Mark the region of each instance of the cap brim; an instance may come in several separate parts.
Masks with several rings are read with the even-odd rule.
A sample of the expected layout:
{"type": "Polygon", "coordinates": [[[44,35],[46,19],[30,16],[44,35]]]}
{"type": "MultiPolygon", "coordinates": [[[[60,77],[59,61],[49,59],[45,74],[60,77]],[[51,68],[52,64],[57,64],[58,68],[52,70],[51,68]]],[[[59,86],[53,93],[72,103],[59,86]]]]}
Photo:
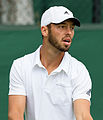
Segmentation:
{"type": "Polygon", "coordinates": [[[58,24],[65,21],[69,20],[73,22],[74,24],[75,25],[79,27],[80,27],[80,23],[79,19],[78,19],[74,17],[70,18],[67,18],[59,19],[59,21],[53,21],[52,23],[58,24]]]}
{"type": "Polygon", "coordinates": [[[73,21],[76,26],[80,27],[80,21],[76,18],[69,18],[69,20],[73,21]]]}

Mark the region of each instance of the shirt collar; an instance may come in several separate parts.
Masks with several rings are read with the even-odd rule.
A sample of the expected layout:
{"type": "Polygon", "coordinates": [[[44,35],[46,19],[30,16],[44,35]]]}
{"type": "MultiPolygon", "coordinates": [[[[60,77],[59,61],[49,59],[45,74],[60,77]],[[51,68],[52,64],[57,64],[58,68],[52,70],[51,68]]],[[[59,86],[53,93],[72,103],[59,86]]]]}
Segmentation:
{"type": "Polygon", "coordinates": [[[41,44],[38,49],[35,51],[33,63],[33,67],[35,67],[37,65],[41,67],[43,67],[43,66],[40,60],[40,52],[41,44]]]}
{"type": "MultiPolygon", "coordinates": [[[[62,70],[67,74],[68,74],[70,67],[70,59],[71,55],[67,52],[65,52],[64,56],[58,68],[53,71],[56,72],[61,72],[62,70]]],[[[39,46],[39,47],[35,52],[33,64],[34,68],[37,64],[39,67],[45,68],[44,67],[41,62],[40,59],[40,50],[41,46],[39,46]]]]}
{"type": "Polygon", "coordinates": [[[67,75],[69,73],[70,65],[70,54],[67,52],[65,52],[64,56],[59,66],[56,70],[56,72],[61,72],[63,70],[67,75]]]}

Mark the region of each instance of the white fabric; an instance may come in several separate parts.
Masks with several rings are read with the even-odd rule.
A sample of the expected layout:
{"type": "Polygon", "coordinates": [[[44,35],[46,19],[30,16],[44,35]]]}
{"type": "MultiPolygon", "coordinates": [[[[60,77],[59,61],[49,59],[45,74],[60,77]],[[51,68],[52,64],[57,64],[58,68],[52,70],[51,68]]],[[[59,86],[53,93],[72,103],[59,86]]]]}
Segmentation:
{"type": "Polygon", "coordinates": [[[50,24],[51,23],[60,23],[68,19],[71,19],[72,18],[76,25],[79,26],[80,26],[80,23],[78,19],[74,17],[72,12],[68,9],[62,6],[53,6],[55,7],[50,7],[49,9],[44,12],[41,18],[41,27],[44,26],[46,26],[50,24]]]}
{"type": "Polygon", "coordinates": [[[77,99],[85,99],[90,100],[91,95],[87,94],[89,90],[90,92],[91,86],[91,80],[89,76],[89,74],[87,70],[83,64],[74,58],[69,54],[66,52],[61,63],[57,69],[53,71],[49,76],[47,72],[47,71],[43,65],[41,64],[40,57],[40,47],[33,53],[25,56],[14,61],[10,73],[10,86],[9,95],[22,95],[27,96],[27,97],[26,120],[75,120],[75,118],[73,110],[73,102],[77,99]]]}

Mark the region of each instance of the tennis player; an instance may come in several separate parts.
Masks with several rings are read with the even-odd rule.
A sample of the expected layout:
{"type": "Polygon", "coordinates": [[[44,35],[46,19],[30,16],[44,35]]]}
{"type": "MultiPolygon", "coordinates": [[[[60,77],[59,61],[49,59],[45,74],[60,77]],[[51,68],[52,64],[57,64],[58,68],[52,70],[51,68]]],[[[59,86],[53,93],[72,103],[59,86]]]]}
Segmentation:
{"type": "Polygon", "coordinates": [[[74,17],[72,12],[66,8],[62,6],[55,6],[51,7],[43,13],[41,20],[41,31],[43,40],[43,44],[34,52],[30,54],[24,56],[15,60],[14,60],[10,73],[9,99],[8,114],[8,120],[24,120],[24,112],[26,120],[93,120],[90,113],[90,109],[91,87],[91,80],[88,72],[85,66],[79,61],[73,57],[67,52],[71,45],[74,34],[74,30],[75,26],[80,27],[80,21],[75,17],[74,17]]]}

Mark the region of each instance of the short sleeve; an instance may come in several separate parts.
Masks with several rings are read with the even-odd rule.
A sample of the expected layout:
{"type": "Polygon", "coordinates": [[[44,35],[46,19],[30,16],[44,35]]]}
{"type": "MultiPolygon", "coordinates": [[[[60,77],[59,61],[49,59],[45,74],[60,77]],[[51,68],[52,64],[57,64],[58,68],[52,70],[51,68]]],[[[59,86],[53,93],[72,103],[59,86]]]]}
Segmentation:
{"type": "Polygon", "coordinates": [[[9,79],[10,77],[9,90],[9,95],[22,95],[26,96],[25,85],[24,86],[23,72],[21,61],[17,60],[15,60],[12,65],[10,72],[10,76],[9,79]]]}
{"type": "Polygon", "coordinates": [[[91,95],[91,91],[92,85],[90,76],[87,69],[86,68],[82,63],[78,68],[77,72],[77,76],[73,79],[72,83],[73,87],[73,92],[72,96],[73,100],[74,101],[78,99],[85,99],[90,101],[91,95]]]}

